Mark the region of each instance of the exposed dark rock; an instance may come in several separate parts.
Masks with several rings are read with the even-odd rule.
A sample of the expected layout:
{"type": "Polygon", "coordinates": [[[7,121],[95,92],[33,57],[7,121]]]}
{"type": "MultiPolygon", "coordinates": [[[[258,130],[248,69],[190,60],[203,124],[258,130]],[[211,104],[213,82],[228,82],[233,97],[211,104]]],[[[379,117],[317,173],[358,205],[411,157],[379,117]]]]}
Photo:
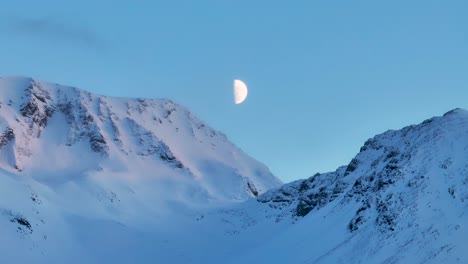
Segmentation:
{"type": "Polygon", "coordinates": [[[378,150],[383,146],[374,138],[367,140],[364,145],[364,146],[361,147],[360,152],[363,152],[370,149],[374,150],[378,150]]]}
{"type": "Polygon", "coordinates": [[[352,219],[348,225],[348,229],[352,232],[353,232],[359,229],[360,226],[364,224],[367,220],[366,216],[365,215],[366,211],[371,207],[369,200],[366,201],[362,203],[364,204],[356,211],[355,215],[352,219]]]}
{"type": "Polygon", "coordinates": [[[296,208],[296,210],[295,214],[300,217],[304,217],[305,216],[314,208],[316,204],[314,204],[310,201],[308,201],[300,200],[296,208]]]}
{"type": "Polygon", "coordinates": [[[15,138],[15,134],[13,130],[14,129],[8,128],[0,135],[0,149],[4,146],[9,142],[15,138]]]}
{"type": "Polygon", "coordinates": [[[377,209],[378,215],[376,219],[376,222],[382,231],[395,231],[396,227],[396,219],[398,216],[398,212],[391,208],[394,208],[392,198],[393,197],[390,193],[384,201],[381,200],[377,202],[377,209]]]}
{"type": "Polygon", "coordinates": [[[348,185],[348,184],[341,180],[344,174],[345,168],[343,167],[333,173],[321,174],[315,175],[306,180],[300,180],[284,186],[276,190],[272,190],[261,196],[256,200],[262,203],[268,203],[271,208],[290,208],[293,217],[303,217],[307,215],[311,212],[319,209],[338,198],[344,191],[348,185]]]}
{"type": "Polygon", "coordinates": [[[345,172],[345,176],[346,176],[351,173],[355,171],[357,169],[359,162],[359,160],[355,158],[353,159],[352,159],[350,163],[348,165],[345,172]]]}
{"type": "Polygon", "coordinates": [[[30,223],[26,218],[17,216],[9,221],[12,222],[17,223],[21,226],[17,227],[20,229],[27,228],[31,234],[33,231],[32,227],[30,223]]]}
{"type": "Polygon", "coordinates": [[[247,186],[249,190],[252,194],[253,195],[256,197],[260,194],[259,193],[257,189],[254,184],[249,181],[247,181],[247,186]]]}
{"type": "Polygon", "coordinates": [[[101,133],[97,131],[94,131],[89,134],[89,142],[92,150],[96,152],[100,153],[106,156],[109,154],[107,154],[108,148],[107,143],[105,140],[105,139],[101,133]]]}

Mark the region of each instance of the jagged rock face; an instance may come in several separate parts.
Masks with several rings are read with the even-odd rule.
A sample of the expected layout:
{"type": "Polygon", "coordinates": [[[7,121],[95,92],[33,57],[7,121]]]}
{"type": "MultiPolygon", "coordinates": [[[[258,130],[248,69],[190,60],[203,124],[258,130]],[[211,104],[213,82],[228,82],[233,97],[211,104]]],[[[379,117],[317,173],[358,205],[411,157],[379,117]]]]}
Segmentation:
{"type": "Polygon", "coordinates": [[[190,178],[203,189],[207,189],[207,196],[224,195],[233,199],[243,199],[254,196],[280,184],[279,180],[272,175],[265,166],[248,157],[228,141],[224,135],[208,127],[186,109],[168,100],[136,99],[115,98],[95,95],[79,89],[41,82],[27,78],[2,78],[0,82],[0,167],[13,173],[36,174],[44,167],[66,167],[69,161],[67,173],[71,173],[70,167],[76,168],[73,174],[77,171],[89,173],[116,169],[109,167],[109,163],[119,164],[120,170],[127,170],[132,177],[139,178],[143,174],[165,175],[172,174],[190,178]],[[219,177],[227,177],[235,182],[234,186],[223,186],[219,191],[213,183],[220,181],[219,177]],[[142,167],[142,171],[132,173],[142,167]],[[49,159],[43,158],[50,155],[49,159]]]}
{"type": "Polygon", "coordinates": [[[348,183],[342,180],[344,173],[344,169],[342,168],[333,173],[317,174],[306,180],[301,180],[288,184],[284,185],[277,190],[273,190],[264,194],[258,198],[259,202],[266,203],[271,207],[282,211],[288,208],[286,211],[279,215],[278,222],[285,215],[291,215],[297,217],[301,217],[305,216],[313,210],[316,210],[333,201],[343,192],[348,183]]]}
{"type": "MultiPolygon", "coordinates": [[[[327,214],[324,218],[333,218],[334,213],[339,211],[354,212],[345,219],[339,219],[344,224],[350,237],[357,237],[372,233],[373,237],[361,248],[362,252],[373,252],[377,254],[389,255],[388,261],[402,259],[405,252],[410,252],[415,245],[422,248],[422,254],[418,260],[434,261],[436,254],[455,262],[453,251],[461,252],[462,248],[460,242],[450,240],[460,236],[453,234],[459,231],[468,207],[468,113],[464,110],[457,109],[447,113],[442,117],[436,117],[425,121],[419,125],[413,125],[397,131],[389,131],[368,140],[361,149],[359,154],[346,166],[342,167],[331,173],[317,174],[305,180],[300,180],[269,191],[258,198],[260,203],[273,209],[272,215],[280,222],[288,218],[298,222],[304,217],[327,214]],[[397,250],[385,248],[385,243],[397,245],[397,250]],[[453,236],[440,236],[444,232],[453,236]],[[390,240],[394,242],[382,242],[390,240]]],[[[355,257],[365,262],[364,258],[355,257]]],[[[339,252],[334,257],[339,258],[339,252]]],[[[353,244],[352,240],[346,244],[353,244]]]]}

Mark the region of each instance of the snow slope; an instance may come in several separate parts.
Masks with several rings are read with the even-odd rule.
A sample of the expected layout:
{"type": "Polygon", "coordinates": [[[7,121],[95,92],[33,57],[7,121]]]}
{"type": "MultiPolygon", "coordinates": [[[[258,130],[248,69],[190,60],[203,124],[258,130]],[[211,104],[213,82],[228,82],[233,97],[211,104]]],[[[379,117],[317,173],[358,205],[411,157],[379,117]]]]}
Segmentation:
{"type": "Polygon", "coordinates": [[[0,201],[0,227],[2,234],[0,245],[0,262],[46,263],[101,263],[112,258],[117,263],[132,263],[135,258],[141,263],[149,257],[172,255],[170,250],[155,251],[151,241],[176,235],[164,235],[193,217],[195,211],[220,206],[227,203],[238,203],[282,184],[264,165],[248,156],[228,141],[223,134],[210,128],[185,108],[166,99],[129,99],[100,96],[78,89],[21,77],[0,78],[0,201]]]}
{"type": "Polygon", "coordinates": [[[171,182],[174,178],[178,178],[174,184],[184,181],[195,187],[192,191],[196,192],[189,199],[199,197],[204,203],[206,199],[245,200],[281,183],[273,176],[265,166],[247,156],[227,140],[224,135],[210,128],[186,109],[168,100],[129,99],[115,98],[94,95],[79,89],[41,82],[27,78],[2,78],[0,82],[0,141],[1,149],[0,166],[7,171],[17,174],[29,176],[46,183],[61,185],[86,178],[97,178],[108,177],[125,181],[146,180],[158,180],[171,182]]]}
{"type": "Polygon", "coordinates": [[[0,263],[17,263],[468,263],[468,215],[468,111],[457,109],[419,124],[386,132],[368,140],[350,163],[333,171],[283,185],[262,165],[247,156],[226,140],[223,135],[209,128],[184,108],[166,100],[123,99],[92,95],[82,90],[41,82],[26,78],[2,78],[0,82],[0,196],[0,263]]]}
{"type": "Polygon", "coordinates": [[[317,175],[305,180],[300,180],[270,191],[257,199],[266,208],[265,215],[279,222],[294,223],[273,238],[269,239],[235,259],[233,263],[251,262],[276,263],[468,263],[468,158],[468,111],[457,109],[447,113],[442,117],[436,117],[425,121],[421,124],[407,127],[397,131],[389,131],[368,140],[361,149],[360,153],[346,166],[338,168],[335,172],[317,175]]]}

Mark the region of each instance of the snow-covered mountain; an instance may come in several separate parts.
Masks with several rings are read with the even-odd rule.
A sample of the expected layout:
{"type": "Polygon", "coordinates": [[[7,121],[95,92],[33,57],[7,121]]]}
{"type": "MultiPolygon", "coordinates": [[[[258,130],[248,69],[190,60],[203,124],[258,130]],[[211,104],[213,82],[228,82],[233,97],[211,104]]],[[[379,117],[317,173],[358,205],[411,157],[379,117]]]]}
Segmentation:
{"type": "Polygon", "coordinates": [[[368,140],[361,149],[359,154],[346,166],[340,167],[334,172],[314,175],[308,179],[296,181],[261,195],[257,200],[263,205],[256,209],[264,208],[264,216],[279,222],[296,223],[280,230],[278,235],[239,257],[232,263],[242,263],[247,260],[252,263],[269,260],[273,263],[468,263],[468,156],[468,112],[457,108],[441,117],[429,119],[418,125],[409,126],[397,131],[389,131],[368,140]]]}
{"type": "Polygon", "coordinates": [[[354,159],[334,172],[319,174],[281,186],[279,181],[261,164],[247,156],[226,140],[225,136],[209,128],[185,109],[167,100],[122,99],[93,95],[82,90],[45,83],[25,78],[0,78],[0,263],[266,263],[468,263],[468,168],[468,111],[458,109],[400,130],[388,131],[368,140],[354,159]]]}
{"type": "Polygon", "coordinates": [[[74,254],[87,254],[81,239],[72,235],[77,232],[86,236],[86,231],[78,231],[80,226],[86,228],[102,222],[133,229],[127,233],[136,234],[134,229],[164,229],[164,221],[174,222],[172,215],[180,216],[202,208],[243,201],[282,184],[264,165],[248,156],[228,141],[223,134],[210,128],[185,108],[166,99],[125,99],[95,95],[80,89],[19,77],[0,78],[0,233],[0,263],[7,263],[18,257],[21,263],[27,263],[40,256],[45,256],[43,261],[54,260],[64,263],[70,261],[74,254]]]}
{"type": "Polygon", "coordinates": [[[94,95],[83,90],[41,82],[28,78],[2,78],[0,82],[0,146],[1,150],[0,163],[1,168],[8,172],[32,177],[44,183],[59,185],[89,177],[127,178],[131,181],[156,179],[170,182],[176,178],[198,188],[191,190],[190,199],[223,199],[237,199],[241,200],[258,195],[268,189],[279,185],[280,181],[272,175],[266,167],[246,155],[227,140],[224,135],[210,128],[186,109],[168,100],[126,99],[94,95]]]}

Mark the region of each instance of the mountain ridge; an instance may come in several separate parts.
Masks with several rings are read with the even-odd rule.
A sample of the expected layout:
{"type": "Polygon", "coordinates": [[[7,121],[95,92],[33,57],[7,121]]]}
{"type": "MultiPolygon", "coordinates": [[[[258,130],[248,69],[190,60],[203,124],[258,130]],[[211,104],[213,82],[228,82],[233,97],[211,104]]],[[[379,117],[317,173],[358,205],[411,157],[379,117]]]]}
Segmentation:
{"type": "Polygon", "coordinates": [[[81,89],[37,81],[31,78],[0,78],[1,99],[0,104],[2,115],[0,119],[0,140],[3,150],[2,168],[13,168],[21,173],[32,156],[39,156],[43,131],[50,145],[68,147],[67,153],[80,144],[88,144],[92,151],[105,159],[123,163],[128,156],[138,156],[142,159],[148,159],[152,157],[157,160],[162,160],[173,167],[184,170],[193,178],[201,178],[206,170],[217,170],[242,165],[235,170],[245,170],[233,173],[246,180],[245,187],[252,196],[280,183],[278,179],[272,175],[266,167],[250,158],[246,158],[244,153],[228,141],[225,135],[209,127],[185,108],[167,99],[133,99],[95,95],[81,89]],[[206,161],[220,159],[220,164],[191,164],[194,159],[201,159],[204,153],[206,161]],[[50,131],[50,124],[59,132],[50,131]],[[207,151],[195,153],[201,148],[207,151]],[[187,152],[193,155],[188,157],[187,152]]]}
{"type": "Polygon", "coordinates": [[[464,250],[467,240],[468,230],[464,224],[468,219],[468,164],[465,158],[468,154],[468,111],[458,108],[448,112],[442,116],[430,118],[417,125],[411,125],[398,130],[389,130],[366,141],[358,154],[346,165],[333,172],[317,174],[307,179],[295,181],[270,190],[257,198],[261,205],[258,210],[266,210],[264,216],[277,222],[295,223],[289,231],[235,261],[257,261],[268,252],[275,252],[267,258],[280,262],[288,261],[292,263],[464,263],[468,258],[464,250]],[[284,255],[271,250],[279,245],[280,241],[287,241],[296,245],[296,255],[284,255]],[[320,241],[314,241],[312,237],[321,237],[320,241]],[[300,232],[307,233],[309,237],[305,237],[300,232]],[[303,252],[298,249],[309,250],[303,252]]]}

